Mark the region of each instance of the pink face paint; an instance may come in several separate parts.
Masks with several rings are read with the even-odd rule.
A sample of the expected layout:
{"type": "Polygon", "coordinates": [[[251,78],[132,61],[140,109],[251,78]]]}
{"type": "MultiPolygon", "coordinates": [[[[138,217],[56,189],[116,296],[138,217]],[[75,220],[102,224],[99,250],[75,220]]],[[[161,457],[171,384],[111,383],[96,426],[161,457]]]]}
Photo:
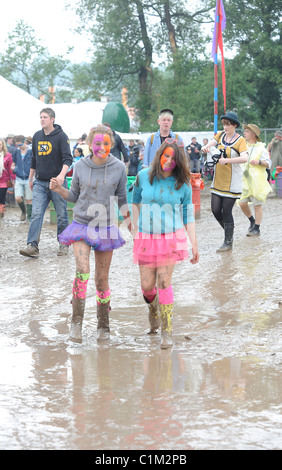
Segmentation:
{"type": "Polygon", "coordinates": [[[169,157],[174,157],[175,155],[174,149],[171,147],[167,147],[164,151],[161,157],[160,161],[163,171],[169,171],[173,170],[176,166],[176,161],[171,159],[171,163],[169,166],[167,163],[169,159],[169,157]]]}
{"type": "Polygon", "coordinates": [[[111,140],[109,135],[107,134],[95,134],[92,145],[92,147],[94,155],[100,158],[107,158],[110,152],[111,146],[111,140]]]}

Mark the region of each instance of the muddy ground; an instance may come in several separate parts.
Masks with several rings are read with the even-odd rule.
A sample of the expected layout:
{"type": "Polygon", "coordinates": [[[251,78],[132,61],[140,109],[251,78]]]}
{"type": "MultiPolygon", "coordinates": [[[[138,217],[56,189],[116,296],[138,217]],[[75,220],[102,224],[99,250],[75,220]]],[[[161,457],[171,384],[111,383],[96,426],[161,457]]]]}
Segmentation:
{"type": "Polygon", "coordinates": [[[111,269],[112,310],[110,343],[99,346],[96,341],[96,318],[94,276],[94,257],[88,291],[82,346],[69,343],[68,337],[71,309],[70,300],[75,267],[72,252],[66,257],[57,257],[56,226],[50,224],[47,211],[40,243],[40,258],[36,260],[19,256],[19,249],[26,244],[28,223],[19,221],[19,210],[9,206],[1,223],[0,348],[0,448],[12,450],[31,449],[58,450],[167,450],[282,449],[282,305],[282,248],[281,243],[282,199],[272,194],[265,205],[260,238],[246,237],[248,222],[238,207],[234,207],[235,241],[232,253],[217,254],[216,250],[223,242],[223,232],[211,214],[209,183],[201,193],[201,217],[196,222],[200,256],[200,263],[193,267],[188,261],[176,266],[173,281],[175,297],[174,346],[171,351],[160,351],[159,336],[147,336],[147,313],[140,290],[138,269],[132,262],[132,241],[128,232],[122,228],[127,244],[115,252],[111,269]]]}

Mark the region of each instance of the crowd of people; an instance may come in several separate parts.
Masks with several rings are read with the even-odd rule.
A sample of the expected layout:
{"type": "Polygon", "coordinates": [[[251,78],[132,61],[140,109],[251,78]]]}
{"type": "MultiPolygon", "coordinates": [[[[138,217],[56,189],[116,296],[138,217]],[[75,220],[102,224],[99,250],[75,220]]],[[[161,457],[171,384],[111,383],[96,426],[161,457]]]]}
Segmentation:
{"type": "Polygon", "coordinates": [[[39,244],[44,215],[51,200],[53,202],[57,217],[58,256],[68,255],[69,245],[73,247],[76,269],[72,287],[72,315],[70,333],[70,340],[81,344],[87,287],[90,276],[90,252],[94,250],[97,315],[97,341],[109,339],[110,328],[111,292],[109,275],[113,252],[125,244],[121,231],[114,223],[114,204],[117,202],[124,221],[133,238],[133,260],[139,267],[141,292],[148,307],[149,334],[154,334],[161,328],[161,349],[172,348],[173,305],[174,301],[172,278],[175,265],[189,258],[188,241],[191,247],[191,263],[196,264],[199,260],[192,196],[191,175],[202,171],[203,164],[207,161],[212,172],[211,193],[211,211],[224,232],[224,241],[218,252],[232,251],[235,224],[232,212],[236,200],[249,222],[247,236],[259,236],[263,213],[263,206],[270,191],[269,176],[271,169],[282,167],[282,131],[277,131],[268,148],[261,140],[259,127],[252,123],[243,125],[243,137],[237,130],[242,126],[236,113],[228,112],[220,117],[223,129],[201,145],[194,136],[186,148],[183,139],[171,130],[173,119],[173,111],[167,108],[161,110],[157,121],[160,129],[147,139],[146,144],[132,140],[125,146],[120,137],[111,127],[109,123],[103,123],[91,129],[88,135],[84,134],[71,151],[68,137],[60,125],[55,123],[55,114],[52,108],[43,108],[40,113],[41,128],[32,138],[21,135],[0,139],[0,217],[4,215],[6,193],[10,185],[14,186],[15,200],[20,209],[20,221],[28,220],[29,224],[26,246],[19,251],[23,257],[39,258],[39,244]],[[127,186],[128,176],[136,176],[133,188],[131,212],[127,202],[127,186]],[[74,203],[72,224],[68,221],[67,202],[74,203]],[[71,176],[71,186],[67,181],[66,176],[71,176]],[[252,215],[250,204],[255,208],[252,215]]]}

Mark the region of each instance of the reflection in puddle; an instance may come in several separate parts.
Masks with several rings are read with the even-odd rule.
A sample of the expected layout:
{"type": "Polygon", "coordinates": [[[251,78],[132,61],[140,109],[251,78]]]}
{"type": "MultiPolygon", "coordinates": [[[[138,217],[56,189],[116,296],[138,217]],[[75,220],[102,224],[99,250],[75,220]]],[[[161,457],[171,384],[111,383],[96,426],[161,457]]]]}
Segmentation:
{"type": "MultiPolygon", "coordinates": [[[[206,218],[197,222],[201,261],[195,268],[188,262],[176,267],[173,282],[175,294],[174,345],[172,351],[160,351],[159,336],[147,336],[147,313],[140,290],[138,270],[128,254],[132,248],[130,236],[125,233],[127,243],[113,259],[112,284],[111,338],[107,344],[97,346],[94,276],[94,259],[92,260],[82,345],[74,345],[68,341],[71,289],[75,267],[72,255],[61,259],[56,256],[57,242],[54,228],[46,223],[42,234],[40,260],[23,260],[16,254],[28,229],[23,224],[17,232],[18,221],[6,222],[0,226],[5,235],[1,254],[1,319],[0,414],[1,420],[0,447],[4,449],[158,449],[166,450],[199,449],[281,449],[282,330],[281,283],[282,268],[279,235],[276,229],[281,220],[280,201],[273,199],[273,213],[265,211],[263,231],[259,240],[250,240],[245,236],[246,220],[236,213],[236,236],[233,253],[220,256],[214,252],[223,234],[210,218],[209,231],[205,229],[206,218]]],[[[205,217],[210,217],[206,208],[205,217]]]]}

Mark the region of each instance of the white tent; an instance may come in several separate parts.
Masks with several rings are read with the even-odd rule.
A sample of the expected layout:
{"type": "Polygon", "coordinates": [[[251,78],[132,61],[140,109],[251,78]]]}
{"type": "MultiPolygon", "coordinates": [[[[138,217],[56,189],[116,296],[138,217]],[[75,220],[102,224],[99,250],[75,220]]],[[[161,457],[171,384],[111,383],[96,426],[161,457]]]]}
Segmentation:
{"type": "Polygon", "coordinates": [[[23,90],[14,85],[0,75],[0,105],[1,109],[0,118],[0,135],[5,138],[10,133],[17,135],[22,134],[26,136],[32,136],[36,131],[40,129],[40,111],[45,105],[39,100],[35,98],[23,90]]]}
{"type": "Polygon", "coordinates": [[[81,137],[84,133],[88,134],[91,128],[102,123],[103,112],[107,102],[98,101],[100,102],[88,101],[90,102],[70,103],[61,103],[49,105],[55,112],[56,117],[54,122],[62,126],[63,131],[68,135],[70,140],[76,140],[81,137]]]}

